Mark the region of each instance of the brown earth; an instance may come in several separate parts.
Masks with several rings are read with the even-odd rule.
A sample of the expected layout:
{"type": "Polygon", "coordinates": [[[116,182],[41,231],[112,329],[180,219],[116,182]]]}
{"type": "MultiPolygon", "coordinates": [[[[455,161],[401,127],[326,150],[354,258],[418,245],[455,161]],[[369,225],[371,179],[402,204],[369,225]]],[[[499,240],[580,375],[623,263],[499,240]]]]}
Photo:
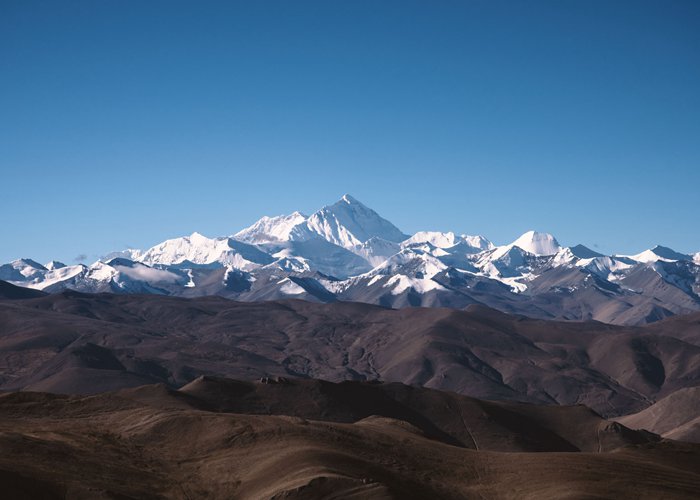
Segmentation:
{"type": "Polygon", "coordinates": [[[160,384],[85,397],[23,392],[0,395],[0,490],[5,498],[235,498],[246,499],[279,498],[456,498],[692,498],[700,489],[700,445],[665,440],[606,421],[584,407],[549,407],[480,401],[449,393],[390,384],[347,382],[338,384],[316,381],[269,380],[267,384],[200,378],[177,392],[160,384]]]}
{"type": "Polygon", "coordinates": [[[88,394],[160,382],[177,388],[204,374],[252,381],[266,375],[331,380],[380,380],[448,390],[483,399],[525,401],[540,404],[587,405],[606,417],[636,413],[677,390],[700,385],[700,329],[697,315],[673,318],[643,327],[622,327],[593,322],[555,322],[509,315],[477,305],[464,311],[436,308],[409,308],[397,310],[356,303],[319,304],[295,300],[243,304],[218,297],[188,299],[148,295],[118,295],[67,292],[27,299],[0,300],[0,389],[88,394]]]}
{"type": "Polygon", "coordinates": [[[633,429],[644,429],[672,439],[690,442],[700,443],[700,386],[681,389],[666,397],[640,412],[616,419],[621,423],[633,429]]]}

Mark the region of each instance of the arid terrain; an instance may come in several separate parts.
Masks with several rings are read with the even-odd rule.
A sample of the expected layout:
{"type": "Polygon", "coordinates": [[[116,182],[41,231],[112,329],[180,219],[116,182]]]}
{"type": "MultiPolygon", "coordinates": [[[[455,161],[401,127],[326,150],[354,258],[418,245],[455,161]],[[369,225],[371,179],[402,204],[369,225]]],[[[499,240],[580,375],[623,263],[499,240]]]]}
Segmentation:
{"type": "Polygon", "coordinates": [[[272,380],[267,383],[250,383],[200,377],[177,392],[159,384],[86,397],[30,393],[11,393],[0,396],[0,480],[6,498],[359,498],[691,498],[700,488],[700,446],[672,441],[606,421],[584,407],[552,407],[484,402],[449,393],[394,384],[272,380]]]}
{"type": "Polygon", "coordinates": [[[85,294],[71,291],[47,294],[0,283],[0,485],[6,498],[399,498],[692,498],[700,489],[697,389],[700,384],[700,316],[679,316],[641,327],[613,326],[595,322],[554,322],[509,315],[477,305],[464,310],[420,308],[392,309],[357,303],[322,304],[293,300],[241,304],[218,296],[190,299],[152,295],[85,294]]]}
{"type": "MultiPolygon", "coordinates": [[[[397,310],[367,304],[340,302],[325,305],[298,300],[242,303],[218,297],[182,298],[153,295],[85,294],[69,291],[32,298],[0,300],[0,389],[86,394],[161,382],[176,389],[203,374],[251,381],[267,375],[335,380],[380,380],[448,390],[478,398],[567,405],[584,404],[608,418],[637,412],[680,389],[700,385],[700,315],[679,316],[641,327],[612,326],[596,322],[556,322],[509,315],[478,305],[462,310],[438,308],[406,308],[397,310]]],[[[40,293],[12,287],[13,294],[40,293]]]]}

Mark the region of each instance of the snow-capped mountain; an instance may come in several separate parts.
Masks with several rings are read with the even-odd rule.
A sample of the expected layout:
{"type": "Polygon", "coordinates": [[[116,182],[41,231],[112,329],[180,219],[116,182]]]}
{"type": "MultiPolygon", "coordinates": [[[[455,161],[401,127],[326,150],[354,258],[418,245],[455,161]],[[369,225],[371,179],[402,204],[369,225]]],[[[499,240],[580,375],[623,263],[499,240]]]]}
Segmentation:
{"type": "Polygon", "coordinates": [[[535,256],[544,256],[555,255],[561,248],[556,239],[551,235],[547,233],[542,233],[530,230],[526,232],[510,244],[496,248],[492,254],[493,259],[498,259],[512,251],[516,247],[521,250],[535,256]]]}
{"type": "Polygon", "coordinates": [[[494,248],[493,244],[488,240],[482,236],[463,235],[459,236],[452,232],[419,231],[401,243],[402,248],[423,243],[429,243],[435,247],[445,249],[454,247],[462,244],[465,250],[472,250],[468,253],[477,253],[494,248]]]}
{"type": "Polygon", "coordinates": [[[26,258],[22,258],[0,266],[0,279],[7,281],[30,282],[37,278],[39,278],[48,270],[46,267],[31,259],[26,258]]]}
{"type": "Polygon", "coordinates": [[[250,270],[272,262],[270,256],[256,246],[226,237],[218,238],[208,238],[196,232],[189,236],[167,240],[143,252],[138,253],[131,259],[151,266],[156,265],[204,265],[219,264],[245,270],[250,270]]]}
{"type": "Polygon", "coordinates": [[[374,238],[390,242],[399,243],[408,237],[392,224],[351,196],[346,194],[337,202],[322,208],[308,217],[299,212],[272,217],[266,216],[236,234],[232,237],[238,240],[256,244],[307,240],[317,236],[329,242],[347,249],[352,250],[363,246],[363,244],[374,238]]]}
{"type": "Polygon", "coordinates": [[[529,230],[507,245],[496,246],[483,236],[458,235],[452,232],[420,231],[410,236],[348,194],[308,216],[300,212],[264,218],[230,236],[210,238],[197,233],[164,241],[146,250],[128,249],[112,253],[90,265],[66,265],[56,260],[43,265],[26,257],[0,266],[0,280],[49,292],[71,289],[85,292],[150,293],[187,296],[219,295],[240,300],[271,300],[289,297],[318,301],[346,300],[368,302],[390,307],[423,306],[465,307],[471,304],[483,304],[508,312],[544,318],[593,319],[615,323],[633,324],[654,321],[670,315],[700,310],[700,252],[689,256],[660,245],[631,256],[606,256],[581,245],[564,247],[550,234],[529,230]]]}
{"type": "Polygon", "coordinates": [[[671,249],[657,244],[654,248],[646,250],[636,255],[628,256],[631,259],[638,262],[643,262],[647,263],[651,262],[664,261],[669,262],[687,260],[694,260],[691,255],[682,254],[671,249]]]}
{"type": "Polygon", "coordinates": [[[308,239],[313,236],[307,225],[308,217],[299,212],[295,212],[289,215],[283,215],[272,217],[264,216],[252,225],[236,233],[232,238],[242,241],[255,244],[262,243],[293,241],[308,239]]]}
{"type": "Polygon", "coordinates": [[[351,196],[346,194],[336,203],[322,208],[308,218],[307,227],[328,241],[345,248],[351,250],[361,245],[372,238],[380,238],[386,241],[398,243],[409,238],[390,222],[380,216],[373,210],[364,205],[351,196]]]}
{"type": "Polygon", "coordinates": [[[53,260],[43,266],[48,270],[55,270],[66,267],[66,264],[63,263],[59,261],[53,260]]]}

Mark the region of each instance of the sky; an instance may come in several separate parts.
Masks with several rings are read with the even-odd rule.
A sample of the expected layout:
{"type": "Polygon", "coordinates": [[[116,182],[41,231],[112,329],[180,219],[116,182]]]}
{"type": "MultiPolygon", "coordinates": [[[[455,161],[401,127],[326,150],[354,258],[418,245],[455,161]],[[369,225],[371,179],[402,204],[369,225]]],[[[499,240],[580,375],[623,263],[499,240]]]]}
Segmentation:
{"type": "Polygon", "coordinates": [[[429,229],[483,235],[502,245],[530,229],[551,232],[563,245],[585,244],[603,253],[635,253],[659,243],[684,252],[700,252],[700,2],[672,0],[508,1],[225,1],[62,1],[7,0],[0,2],[0,263],[27,256],[38,260],[91,261],[112,250],[148,246],[196,231],[212,237],[232,234],[263,216],[314,211],[348,192],[408,233],[429,229]]]}

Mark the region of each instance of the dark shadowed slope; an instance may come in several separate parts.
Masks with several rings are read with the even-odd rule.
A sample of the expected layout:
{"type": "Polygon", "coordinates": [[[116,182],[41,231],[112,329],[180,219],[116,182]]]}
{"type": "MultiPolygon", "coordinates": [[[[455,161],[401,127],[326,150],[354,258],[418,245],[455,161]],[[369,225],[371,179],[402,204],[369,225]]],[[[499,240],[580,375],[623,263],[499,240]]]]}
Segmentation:
{"type": "Polygon", "coordinates": [[[256,384],[217,379],[198,379],[179,392],[160,385],[86,397],[30,393],[13,393],[0,396],[0,489],[13,498],[176,498],[303,499],[338,498],[376,499],[489,498],[691,498],[700,488],[700,446],[660,440],[603,420],[584,408],[542,407],[508,404],[499,405],[430,390],[387,384],[352,383],[332,384],[308,380],[276,384],[256,384]],[[452,443],[449,432],[461,426],[465,443],[452,443]],[[585,450],[601,440],[601,448],[577,453],[571,443],[583,443],[585,450]],[[538,449],[556,450],[549,453],[521,452],[536,444],[538,449]]]}
{"type": "Polygon", "coordinates": [[[0,300],[5,299],[24,299],[40,297],[46,295],[46,293],[28,288],[17,286],[2,280],[0,280],[0,300]]]}
{"type": "Polygon", "coordinates": [[[201,375],[222,376],[251,381],[268,375],[332,380],[386,380],[453,391],[479,398],[573,405],[584,404],[607,416],[630,414],[679,389],[700,384],[700,346],[674,336],[674,328],[663,329],[663,322],[651,327],[619,327],[595,323],[551,322],[511,316],[477,305],[465,310],[412,308],[395,310],[359,303],[318,304],[302,301],[239,303],[216,297],[189,299],[157,296],[63,293],[28,300],[0,302],[0,388],[86,394],[156,382],[178,387],[201,375]]]}
{"type": "MultiPolygon", "coordinates": [[[[405,421],[418,428],[428,437],[450,444],[475,449],[495,451],[606,451],[625,445],[658,441],[658,437],[645,433],[638,433],[606,420],[585,406],[542,406],[527,404],[483,401],[449,392],[390,383],[346,382],[336,383],[314,380],[272,378],[263,383],[245,382],[219,378],[201,377],[175,392],[169,392],[170,396],[200,409],[250,414],[281,414],[309,419],[351,423],[375,415],[405,421]]],[[[150,392],[144,388],[123,391],[120,395],[142,401],[144,397],[148,400],[150,392]]]]}

